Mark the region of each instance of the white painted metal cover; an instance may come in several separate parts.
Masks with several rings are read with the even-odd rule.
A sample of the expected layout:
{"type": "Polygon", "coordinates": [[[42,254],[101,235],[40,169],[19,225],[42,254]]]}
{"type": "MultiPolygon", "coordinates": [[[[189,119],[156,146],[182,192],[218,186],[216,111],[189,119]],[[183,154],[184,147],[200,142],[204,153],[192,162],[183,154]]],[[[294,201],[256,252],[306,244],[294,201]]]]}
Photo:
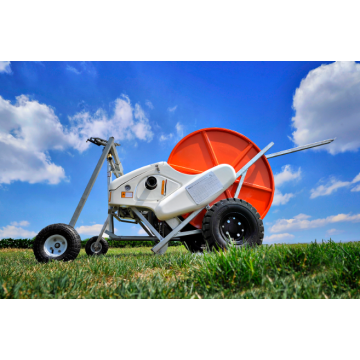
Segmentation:
{"type": "Polygon", "coordinates": [[[186,187],[187,191],[192,198],[196,204],[200,204],[205,200],[221,190],[223,190],[223,185],[215,174],[211,171],[186,187]]]}

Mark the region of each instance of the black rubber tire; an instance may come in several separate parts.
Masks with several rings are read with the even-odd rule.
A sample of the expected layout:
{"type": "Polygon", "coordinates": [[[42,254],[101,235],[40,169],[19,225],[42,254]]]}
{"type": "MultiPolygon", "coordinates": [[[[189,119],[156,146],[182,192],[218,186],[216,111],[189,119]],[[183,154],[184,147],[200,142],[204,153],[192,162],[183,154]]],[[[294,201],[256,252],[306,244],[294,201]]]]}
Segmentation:
{"type": "Polygon", "coordinates": [[[109,246],[108,242],[103,238],[100,239],[100,243],[99,243],[101,247],[100,251],[96,252],[95,253],[91,247],[92,244],[95,243],[98,237],[99,236],[94,236],[88,240],[85,246],[85,250],[88,256],[95,256],[104,255],[108,252],[109,246]]]}
{"type": "Polygon", "coordinates": [[[33,247],[33,251],[36,258],[39,262],[43,262],[45,263],[51,260],[60,261],[68,261],[75,260],[79,253],[81,248],[81,239],[79,235],[75,229],[69,225],[60,223],[50,225],[44,228],[39,232],[34,241],[33,247]],[[67,248],[63,254],[59,256],[55,257],[48,255],[45,251],[44,245],[46,240],[53,235],[61,235],[66,239],[67,243],[67,248]]]}
{"type": "Polygon", "coordinates": [[[204,239],[210,249],[217,248],[226,249],[230,243],[226,237],[224,232],[227,228],[232,231],[238,232],[243,235],[242,237],[234,238],[236,246],[250,246],[261,245],[264,237],[264,226],[259,214],[253,206],[244,200],[231,198],[231,199],[222,200],[213,205],[205,214],[202,227],[204,239]],[[227,225],[229,219],[236,219],[234,223],[227,225]]]}

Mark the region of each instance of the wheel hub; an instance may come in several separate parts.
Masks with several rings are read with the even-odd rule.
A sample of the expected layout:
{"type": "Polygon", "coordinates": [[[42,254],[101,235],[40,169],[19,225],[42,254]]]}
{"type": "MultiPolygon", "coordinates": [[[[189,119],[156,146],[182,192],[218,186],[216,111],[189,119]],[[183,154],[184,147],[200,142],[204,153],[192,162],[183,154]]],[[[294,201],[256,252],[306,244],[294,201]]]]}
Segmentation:
{"type": "Polygon", "coordinates": [[[50,257],[54,257],[52,258],[58,257],[64,254],[68,246],[68,242],[67,242],[66,238],[61,235],[56,234],[47,238],[44,244],[44,250],[46,254],[50,257]]]}
{"type": "Polygon", "coordinates": [[[93,253],[97,253],[101,252],[102,248],[102,246],[100,242],[97,245],[96,242],[94,242],[90,247],[93,253]]]}
{"type": "Polygon", "coordinates": [[[224,237],[227,241],[230,241],[230,238],[236,241],[242,240],[245,237],[246,233],[246,227],[243,221],[239,216],[235,215],[229,215],[231,216],[226,216],[222,222],[221,229],[222,232],[224,237]]]}

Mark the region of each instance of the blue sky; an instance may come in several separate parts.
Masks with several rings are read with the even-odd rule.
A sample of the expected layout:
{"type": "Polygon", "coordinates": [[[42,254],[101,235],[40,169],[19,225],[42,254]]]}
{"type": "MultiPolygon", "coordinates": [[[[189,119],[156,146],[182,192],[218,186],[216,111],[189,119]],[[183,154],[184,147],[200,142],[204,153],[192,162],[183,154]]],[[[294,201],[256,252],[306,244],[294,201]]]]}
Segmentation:
{"type": "MultiPolygon", "coordinates": [[[[125,172],[159,161],[166,161],[173,147],[185,135],[199,129],[209,127],[223,127],[237,131],[252,139],[261,149],[271,141],[275,143],[272,152],[337,136],[334,144],[315,150],[309,150],[269,160],[275,175],[277,189],[273,205],[265,219],[265,242],[307,242],[331,238],[340,241],[360,240],[360,158],[358,150],[360,146],[360,64],[352,62],[72,62],[0,62],[0,238],[32,237],[44,227],[53,223],[68,223],[100,155],[100,148],[85,142],[89,136],[109,137],[113,135],[121,145],[119,152],[125,172]]],[[[106,218],[107,205],[106,186],[106,172],[104,166],[76,226],[82,238],[95,235],[106,218]]],[[[138,234],[140,228],[116,222],[117,234],[138,234]]]]}

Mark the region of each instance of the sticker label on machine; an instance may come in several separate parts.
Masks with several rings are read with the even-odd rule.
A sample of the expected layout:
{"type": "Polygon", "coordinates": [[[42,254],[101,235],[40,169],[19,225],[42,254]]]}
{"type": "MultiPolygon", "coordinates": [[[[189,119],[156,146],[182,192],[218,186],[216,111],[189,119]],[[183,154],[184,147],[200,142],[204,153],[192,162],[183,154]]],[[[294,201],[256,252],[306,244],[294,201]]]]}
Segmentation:
{"type": "Polygon", "coordinates": [[[196,204],[199,204],[216,193],[223,189],[223,186],[217,176],[212,172],[210,172],[205,175],[199,179],[187,186],[186,189],[189,194],[192,198],[196,204]]]}
{"type": "Polygon", "coordinates": [[[133,198],[133,192],[121,192],[121,198],[133,198]]]}

